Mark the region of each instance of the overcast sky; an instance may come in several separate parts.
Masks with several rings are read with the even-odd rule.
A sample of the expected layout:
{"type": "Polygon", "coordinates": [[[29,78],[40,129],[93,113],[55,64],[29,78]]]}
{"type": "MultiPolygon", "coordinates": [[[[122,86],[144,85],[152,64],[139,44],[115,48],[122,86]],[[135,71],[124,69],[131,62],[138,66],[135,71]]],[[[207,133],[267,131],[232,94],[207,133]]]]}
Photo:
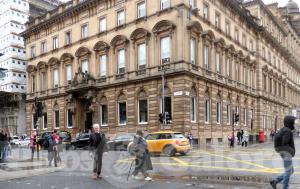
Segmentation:
{"type": "MultiPolygon", "coordinates": [[[[278,2],[280,7],[287,5],[285,4],[290,0],[262,0],[265,2],[263,3],[270,4],[268,3],[278,2]]],[[[300,8],[300,0],[293,0],[293,1],[298,3],[300,8]]],[[[60,0],[64,2],[70,1],[68,0],[60,0]]]]}
{"type": "MultiPolygon", "coordinates": [[[[274,2],[278,2],[280,7],[285,6],[288,1],[289,0],[263,0],[265,4],[274,3],[274,2]]],[[[300,5],[300,1],[298,0],[293,0],[293,1],[298,3],[299,7],[300,5]]]]}

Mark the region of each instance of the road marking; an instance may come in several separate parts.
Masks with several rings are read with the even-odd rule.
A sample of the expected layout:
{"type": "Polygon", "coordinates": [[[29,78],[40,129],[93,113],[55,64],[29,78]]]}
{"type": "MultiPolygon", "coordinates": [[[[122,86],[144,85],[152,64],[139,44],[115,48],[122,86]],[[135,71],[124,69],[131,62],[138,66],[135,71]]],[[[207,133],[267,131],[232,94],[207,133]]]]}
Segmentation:
{"type": "Polygon", "coordinates": [[[175,157],[172,157],[172,159],[182,165],[187,166],[190,164],[186,162],[175,157]]]}
{"type": "Polygon", "coordinates": [[[277,171],[271,168],[269,168],[259,164],[248,162],[249,161],[239,160],[234,158],[228,157],[221,155],[210,153],[206,152],[202,152],[205,154],[209,154],[213,156],[220,157],[234,161],[239,162],[245,164],[251,165],[257,167],[270,170],[271,172],[272,170],[276,173],[277,171]]]}

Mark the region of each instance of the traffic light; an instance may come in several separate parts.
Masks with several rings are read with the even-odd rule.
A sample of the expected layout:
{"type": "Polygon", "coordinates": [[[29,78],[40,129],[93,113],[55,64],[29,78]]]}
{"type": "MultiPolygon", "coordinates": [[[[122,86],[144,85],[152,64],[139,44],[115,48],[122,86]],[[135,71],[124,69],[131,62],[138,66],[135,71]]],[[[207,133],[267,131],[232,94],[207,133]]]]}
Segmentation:
{"type": "Polygon", "coordinates": [[[239,114],[236,113],[235,116],[235,121],[236,123],[239,122],[239,114]]]}
{"type": "Polygon", "coordinates": [[[169,124],[170,124],[171,118],[171,114],[170,116],[169,112],[166,112],[165,116],[166,114],[166,123],[169,124]]]}
{"type": "Polygon", "coordinates": [[[162,125],[163,123],[163,116],[161,112],[159,115],[159,121],[162,125]]]}

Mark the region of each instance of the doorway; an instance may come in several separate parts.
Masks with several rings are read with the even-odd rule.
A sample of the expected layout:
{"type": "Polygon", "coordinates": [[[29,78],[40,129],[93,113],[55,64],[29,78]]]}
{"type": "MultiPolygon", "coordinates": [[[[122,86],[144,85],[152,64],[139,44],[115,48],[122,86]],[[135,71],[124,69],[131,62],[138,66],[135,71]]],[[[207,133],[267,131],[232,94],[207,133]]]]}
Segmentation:
{"type": "Polygon", "coordinates": [[[85,131],[88,132],[92,130],[93,120],[93,113],[92,112],[88,112],[89,113],[86,113],[85,127],[85,131]]]}

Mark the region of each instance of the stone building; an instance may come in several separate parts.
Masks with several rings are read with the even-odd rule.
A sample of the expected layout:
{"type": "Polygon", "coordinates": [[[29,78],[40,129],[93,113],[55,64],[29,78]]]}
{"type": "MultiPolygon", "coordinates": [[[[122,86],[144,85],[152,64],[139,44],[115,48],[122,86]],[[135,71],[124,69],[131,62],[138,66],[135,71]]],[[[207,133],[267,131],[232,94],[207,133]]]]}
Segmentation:
{"type": "Polygon", "coordinates": [[[110,136],[122,133],[132,133],[139,129],[145,129],[149,131],[166,130],[174,130],[186,133],[191,132],[199,143],[213,143],[226,141],[233,128],[233,112],[238,113],[240,118],[234,125],[234,130],[243,129],[255,134],[261,131],[269,132],[280,127],[283,117],[299,106],[299,79],[299,63],[291,57],[299,53],[299,43],[292,42],[281,20],[277,19],[264,4],[259,5],[277,34],[272,33],[251,10],[251,5],[233,0],[217,0],[213,1],[197,0],[155,0],[151,1],[119,0],[73,0],[38,18],[33,20],[27,24],[27,30],[23,33],[26,43],[28,65],[27,70],[27,80],[28,84],[26,106],[27,118],[26,122],[28,133],[35,129],[34,120],[35,107],[34,102],[35,97],[44,104],[44,111],[38,130],[50,130],[55,129],[68,130],[74,134],[91,129],[92,123],[99,122],[102,130],[110,136]],[[163,108],[171,115],[172,123],[165,125],[159,124],[158,115],[163,108]],[[162,85],[162,75],[164,75],[164,91],[162,85]],[[164,95],[164,105],[161,103],[164,95]],[[289,48],[292,43],[294,49],[289,48]]]}

